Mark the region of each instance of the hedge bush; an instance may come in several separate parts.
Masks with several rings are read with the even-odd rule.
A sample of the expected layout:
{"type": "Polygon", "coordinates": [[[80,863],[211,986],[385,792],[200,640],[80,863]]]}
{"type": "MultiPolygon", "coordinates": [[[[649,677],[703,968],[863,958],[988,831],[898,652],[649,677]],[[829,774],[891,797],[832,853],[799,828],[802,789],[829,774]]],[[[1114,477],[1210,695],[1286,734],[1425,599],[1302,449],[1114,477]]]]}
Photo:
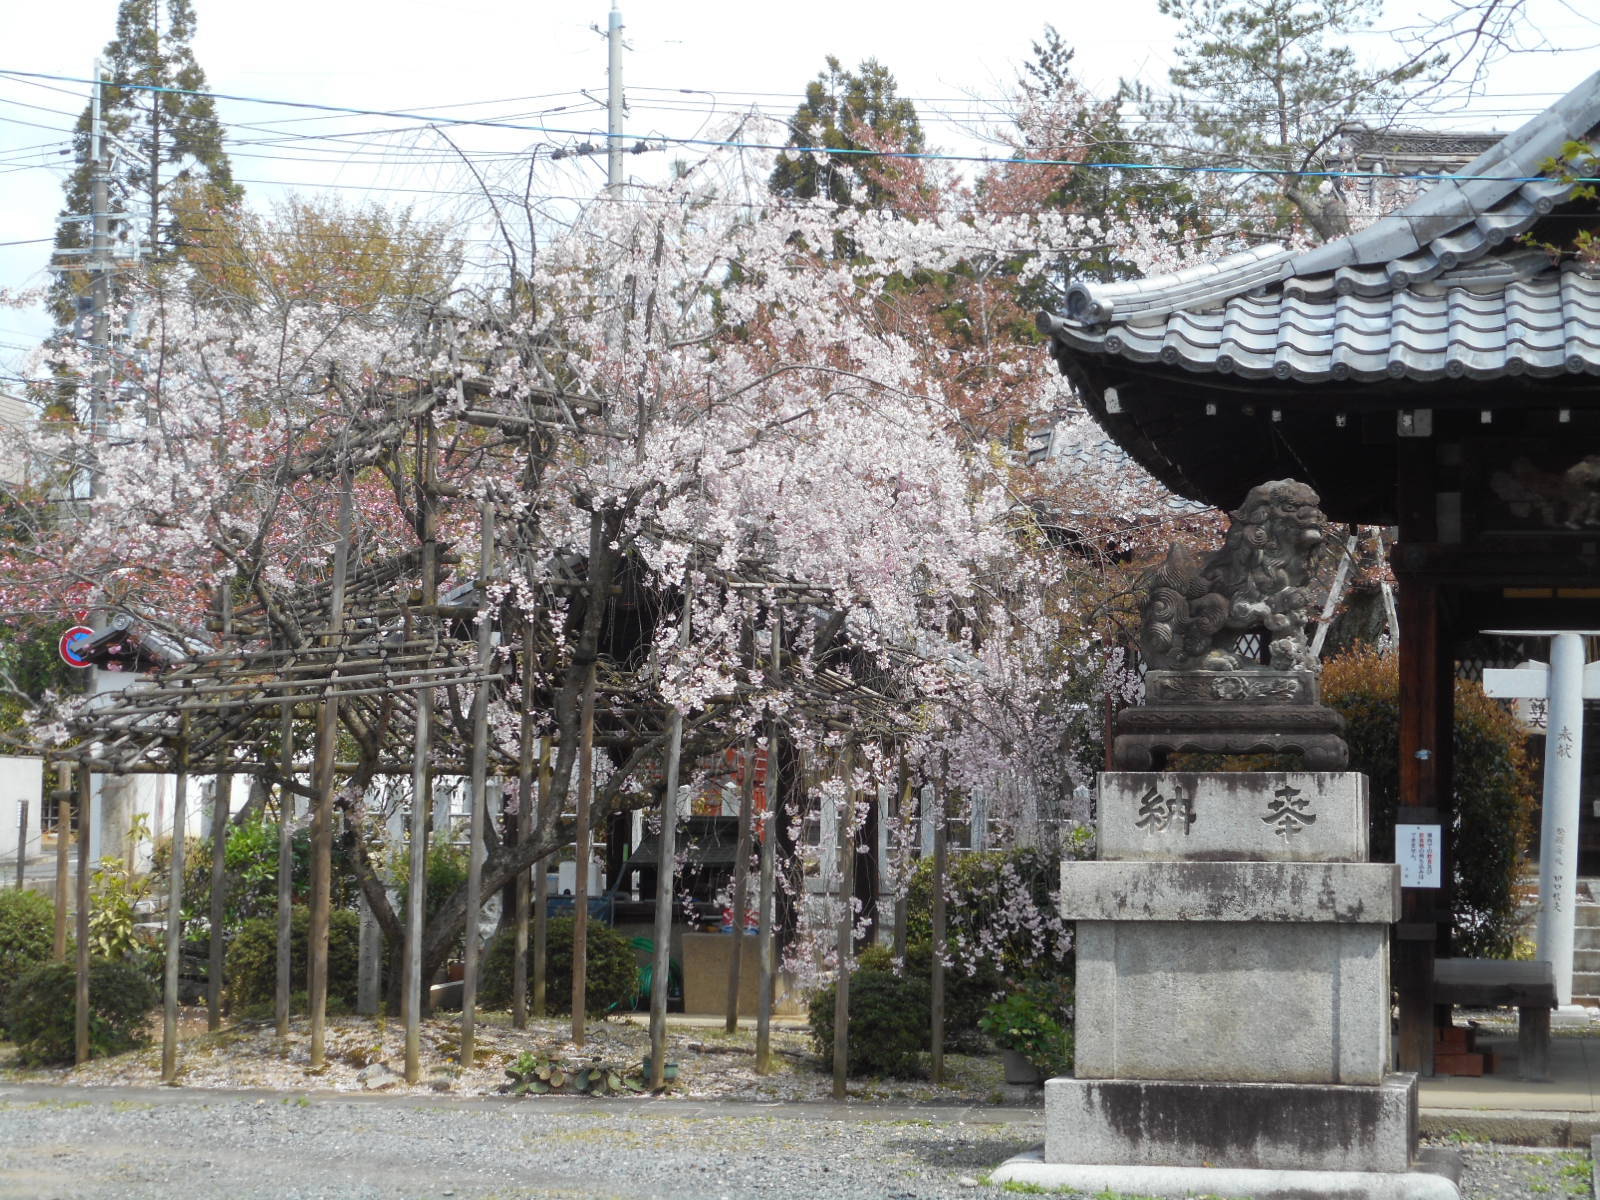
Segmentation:
{"type": "Polygon", "coordinates": [[[43,893],[24,889],[8,889],[0,892],[0,1032],[5,1030],[5,1013],[15,981],[29,968],[48,959],[53,948],[54,906],[43,893]]]}
{"type": "MultiPolygon", "coordinates": [[[[1535,792],[1522,734],[1509,712],[1474,683],[1457,680],[1454,697],[1454,815],[1450,833],[1454,855],[1452,902],[1453,953],[1473,957],[1510,957],[1517,935],[1515,883],[1534,833],[1535,792]]],[[[1371,797],[1371,854],[1374,861],[1394,861],[1393,837],[1399,789],[1399,679],[1397,658],[1365,646],[1326,661],[1322,673],[1323,700],[1345,718],[1351,769],[1367,774],[1371,797]]]]}
{"type": "MultiPolygon", "coordinates": [[[[848,1074],[911,1078],[922,1073],[921,1053],[930,1047],[931,992],[927,979],[868,966],[859,968],[850,977],[848,1004],[849,1026],[847,1032],[848,1074]]],[[[836,985],[831,983],[814,994],[809,1005],[808,1020],[813,1043],[826,1071],[833,1070],[836,985]]]]}
{"type": "MultiPolygon", "coordinates": [[[[71,964],[47,961],[31,968],[15,983],[6,1015],[7,1027],[24,1064],[73,1063],[76,1051],[76,971],[71,964]]],[[[159,998],[155,987],[135,965],[123,962],[96,958],[90,964],[89,985],[90,1010],[89,1035],[91,1057],[102,1057],[140,1046],[144,1018],[159,998]]]]}
{"type": "MultiPolygon", "coordinates": [[[[945,1015],[944,1038],[946,1049],[977,1048],[981,1043],[979,1022],[992,1002],[1005,988],[1005,980],[997,969],[988,963],[969,962],[965,965],[947,965],[944,974],[945,1015]]],[[[897,971],[888,946],[877,945],[865,948],[857,956],[857,968],[885,971],[924,981],[930,989],[930,1008],[920,1015],[931,1034],[931,993],[932,941],[924,939],[908,945],[903,963],[897,971]]]]}
{"type": "MultiPolygon", "coordinates": [[[[587,927],[586,950],[585,1007],[589,1018],[603,1018],[613,1013],[631,1010],[639,991],[639,965],[632,943],[611,927],[591,919],[587,927]]],[[[571,1011],[573,917],[554,917],[547,922],[546,999],[549,1015],[571,1011]]],[[[478,995],[479,1002],[487,1008],[507,1008],[511,1005],[514,935],[509,929],[494,938],[481,962],[478,995]]],[[[529,980],[532,976],[532,939],[530,935],[528,954],[529,980]]]]}
{"type": "MultiPolygon", "coordinates": [[[[277,920],[275,916],[254,918],[245,922],[226,952],[225,981],[231,1008],[236,1011],[251,1005],[272,1002],[276,986],[277,920]]],[[[331,1005],[334,1001],[353,1008],[356,1003],[359,965],[359,916],[349,909],[335,909],[330,913],[328,997],[331,1005]]],[[[304,906],[292,909],[290,947],[291,980],[303,990],[307,981],[310,910],[304,906]]]]}

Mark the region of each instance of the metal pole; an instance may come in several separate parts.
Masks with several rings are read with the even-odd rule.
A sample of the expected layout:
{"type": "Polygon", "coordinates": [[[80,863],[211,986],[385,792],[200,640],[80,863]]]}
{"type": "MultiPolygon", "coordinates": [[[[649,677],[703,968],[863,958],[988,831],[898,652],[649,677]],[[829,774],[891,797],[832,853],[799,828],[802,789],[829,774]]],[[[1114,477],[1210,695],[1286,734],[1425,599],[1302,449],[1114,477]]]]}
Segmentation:
{"type": "MultiPolygon", "coordinates": [[[[475,1011],[479,957],[479,925],[482,903],[481,897],[483,825],[486,813],[487,717],[490,682],[481,678],[475,690],[472,714],[473,744],[471,763],[471,810],[469,816],[464,968],[463,976],[460,1062],[465,1069],[475,1064],[475,1011]]],[[[481,676],[488,672],[494,651],[489,584],[495,570],[495,513],[492,499],[486,494],[481,505],[481,539],[478,589],[480,598],[477,639],[477,669],[481,676]]]]}
{"type": "MultiPolygon", "coordinates": [[[[765,807],[762,817],[760,868],[758,896],[759,921],[757,947],[759,968],[756,1050],[756,1069],[759,1074],[768,1074],[771,1068],[771,1045],[770,1038],[774,987],[773,936],[775,888],[775,846],[778,834],[778,816],[780,805],[778,754],[780,728],[775,714],[768,724],[765,788],[765,807]]],[[[772,609],[770,658],[771,664],[770,688],[777,689],[781,659],[782,620],[781,609],[772,609]]]]}
{"type": "Polygon", "coordinates": [[[186,715],[182,720],[177,750],[177,769],[173,817],[166,918],[166,948],[163,1014],[163,1036],[161,1081],[168,1085],[176,1082],[178,1027],[184,860],[188,771],[188,719],[186,715]]]}
{"type": "Polygon", "coordinates": [[[16,886],[19,891],[24,885],[29,807],[29,801],[24,798],[19,801],[19,818],[17,848],[16,877],[16,886]]]}
{"type": "Polygon", "coordinates": [[[89,843],[88,831],[91,814],[92,782],[87,765],[78,768],[79,824],[76,889],[75,1063],[79,1065],[88,1060],[90,1052],[89,1035],[90,1000],[89,987],[90,948],[89,941],[90,896],[89,843]]]}

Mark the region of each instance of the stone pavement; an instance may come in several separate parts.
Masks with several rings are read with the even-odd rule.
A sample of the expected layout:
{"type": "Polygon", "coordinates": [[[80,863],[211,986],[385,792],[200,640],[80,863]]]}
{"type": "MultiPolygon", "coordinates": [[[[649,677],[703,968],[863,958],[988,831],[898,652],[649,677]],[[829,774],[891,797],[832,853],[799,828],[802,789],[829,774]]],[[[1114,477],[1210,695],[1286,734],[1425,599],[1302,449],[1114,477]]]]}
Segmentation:
{"type": "Polygon", "coordinates": [[[1501,1057],[1498,1073],[1481,1077],[1437,1077],[1420,1081],[1421,1124],[1424,1133],[1456,1132],[1496,1141],[1522,1144],[1588,1146],[1591,1137],[1600,1133],[1600,1036],[1563,1036],[1558,1031],[1551,1041],[1550,1082],[1537,1083],[1518,1079],[1517,1039],[1514,1033],[1479,1035],[1478,1047],[1497,1051],[1501,1057]]]}

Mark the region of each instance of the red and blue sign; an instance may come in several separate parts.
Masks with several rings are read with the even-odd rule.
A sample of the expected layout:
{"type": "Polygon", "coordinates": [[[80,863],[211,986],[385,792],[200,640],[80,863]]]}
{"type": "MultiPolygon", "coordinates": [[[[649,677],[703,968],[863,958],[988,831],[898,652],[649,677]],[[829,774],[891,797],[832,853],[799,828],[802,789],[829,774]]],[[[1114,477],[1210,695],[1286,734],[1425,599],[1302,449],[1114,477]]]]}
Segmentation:
{"type": "Polygon", "coordinates": [[[76,625],[66,630],[62,635],[59,642],[59,653],[62,660],[68,665],[75,668],[85,668],[91,665],[86,655],[89,644],[95,636],[95,631],[86,625],[76,625]]]}

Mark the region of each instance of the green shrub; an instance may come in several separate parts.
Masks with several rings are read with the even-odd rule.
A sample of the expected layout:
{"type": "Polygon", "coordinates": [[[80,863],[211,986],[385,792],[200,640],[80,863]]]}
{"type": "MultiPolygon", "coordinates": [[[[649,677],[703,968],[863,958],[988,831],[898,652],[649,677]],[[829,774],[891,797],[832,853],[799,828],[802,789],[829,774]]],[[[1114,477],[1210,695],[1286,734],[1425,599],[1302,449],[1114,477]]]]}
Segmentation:
{"type": "MultiPolygon", "coordinates": [[[[1004,991],[1004,981],[998,970],[990,963],[970,961],[964,965],[947,964],[944,973],[944,992],[945,1006],[944,1041],[947,1049],[972,1048],[980,1044],[979,1021],[993,1000],[1004,991]]],[[[890,972],[922,980],[930,988],[930,1008],[921,1017],[931,1030],[931,1002],[932,948],[931,941],[924,939],[908,945],[904,962],[897,972],[889,947],[875,945],[862,950],[857,957],[857,970],[870,969],[890,972]]]]}
{"type": "MultiPolygon", "coordinates": [[[[847,1032],[848,1074],[910,1078],[921,1073],[921,1052],[929,1048],[931,999],[928,980],[868,966],[857,969],[850,978],[848,1003],[849,1025],[847,1032]]],[[[808,1016],[813,1043],[826,1071],[833,1070],[834,1028],[836,985],[830,984],[812,995],[808,1016]]]]}
{"type": "MultiPolygon", "coordinates": [[[[424,898],[424,922],[431,922],[449,899],[466,884],[469,866],[467,847],[442,839],[432,839],[428,844],[425,865],[424,898]]],[[[397,897],[395,903],[395,912],[402,915],[407,911],[410,877],[410,851],[408,846],[400,849],[394,863],[397,897]]],[[[465,929],[453,943],[451,954],[458,956],[464,953],[465,929]]]]}
{"type": "MultiPolygon", "coordinates": [[[[24,1064],[71,1063],[76,1057],[76,974],[72,965],[49,961],[30,968],[14,985],[6,1023],[24,1064]]],[[[90,1014],[89,1023],[90,1056],[96,1057],[114,1054],[140,1045],[144,1018],[157,1001],[159,994],[143,973],[130,963],[98,959],[91,961],[89,979],[90,1014]]]]}
{"type": "Polygon", "coordinates": [[[50,958],[53,943],[54,909],[50,900],[42,893],[21,889],[0,890],[0,1032],[5,1029],[5,1013],[14,982],[29,968],[50,958]]]}
{"type": "MultiPolygon", "coordinates": [[[[274,1000],[276,985],[277,918],[273,916],[247,920],[226,952],[225,977],[231,1007],[236,1010],[274,1000]]],[[[335,909],[330,913],[328,994],[330,1005],[336,1000],[352,1009],[356,1003],[359,965],[359,916],[348,909],[335,909]]],[[[290,948],[291,981],[304,987],[307,979],[310,909],[298,906],[292,910],[290,948]]]]}
{"type": "MultiPolygon", "coordinates": [[[[585,1005],[588,1017],[599,1018],[631,1008],[639,990],[639,967],[632,943],[611,927],[591,919],[587,927],[586,950],[585,1005]]],[[[554,917],[548,921],[546,972],[547,1006],[551,1015],[571,1011],[573,917],[554,917]]],[[[508,1008],[511,1002],[514,937],[509,930],[494,938],[480,962],[479,1001],[487,1008],[508,1008]]],[[[529,978],[532,979],[532,937],[529,941],[529,978]]]]}
{"type": "MultiPolygon", "coordinates": [[[[1462,956],[1511,957],[1517,933],[1515,882],[1533,834],[1534,790],[1522,736],[1510,714],[1473,683],[1458,680],[1455,687],[1454,758],[1454,813],[1450,834],[1453,851],[1452,930],[1454,953],[1462,956]]],[[[1394,861],[1394,828],[1399,797],[1399,679],[1397,658],[1363,646],[1324,663],[1321,686],[1325,702],[1345,717],[1351,769],[1367,774],[1371,798],[1371,854],[1374,861],[1394,861]]]]}
{"type": "Polygon", "coordinates": [[[1003,996],[989,1007],[980,1021],[981,1028],[999,1047],[1020,1053],[1048,1077],[1064,1074],[1072,1065],[1074,1041],[1068,1010],[1071,1002],[1070,991],[1061,985],[1035,981],[1003,996]]]}

